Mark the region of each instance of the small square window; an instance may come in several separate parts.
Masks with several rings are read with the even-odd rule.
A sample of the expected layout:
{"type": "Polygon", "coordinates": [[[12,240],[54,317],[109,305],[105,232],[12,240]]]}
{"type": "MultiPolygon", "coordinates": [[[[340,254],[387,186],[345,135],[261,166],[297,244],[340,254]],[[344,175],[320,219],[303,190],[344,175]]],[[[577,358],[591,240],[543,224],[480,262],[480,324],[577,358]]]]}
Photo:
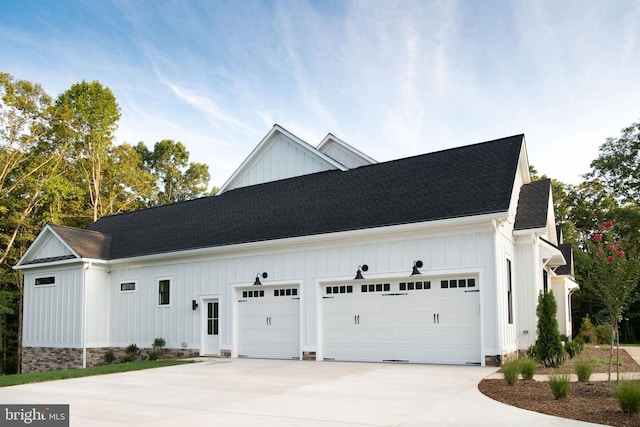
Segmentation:
{"type": "Polygon", "coordinates": [[[414,290],[414,282],[409,282],[408,284],[407,282],[408,290],[414,290]]]}
{"type": "Polygon", "coordinates": [[[415,289],[417,290],[421,290],[422,288],[422,282],[416,282],[415,285],[415,289]]]}
{"type": "Polygon", "coordinates": [[[475,287],[475,279],[472,278],[467,280],[467,287],[475,287]]]}
{"type": "Polygon", "coordinates": [[[441,280],[441,288],[444,289],[449,287],[449,285],[448,280],[441,280]]]}
{"type": "Polygon", "coordinates": [[[353,291],[353,286],[349,285],[348,287],[347,285],[347,293],[352,293],[353,291]]]}
{"type": "Polygon", "coordinates": [[[340,286],[339,291],[341,293],[346,293],[346,286],[340,286]]]}
{"type": "Polygon", "coordinates": [[[390,284],[388,283],[386,283],[382,286],[384,287],[384,291],[386,292],[390,291],[390,284]]]}
{"type": "Polygon", "coordinates": [[[331,288],[330,286],[326,288],[326,293],[328,294],[332,294],[332,286],[331,288]]]}
{"type": "Polygon", "coordinates": [[[424,281],[424,288],[425,290],[430,289],[431,289],[431,285],[430,281],[426,281],[425,283],[424,281]]]}
{"type": "Polygon", "coordinates": [[[290,296],[291,294],[291,289],[286,289],[286,296],[290,296]]]}
{"type": "Polygon", "coordinates": [[[264,294],[264,290],[261,290],[259,294],[260,297],[264,297],[265,293],[264,294]]]}
{"type": "Polygon", "coordinates": [[[449,283],[450,288],[457,288],[457,280],[453,279],[454,280],[450,280],[449,283]]]}
{"type": "Polygon", "coordinates": [[[466,287],[466,279],[459,279],[458,281],[458,285],[461,289],[462,288],[466,287]]]}
{"type": "Polygon", "coordinates": [[[367,291],[367,285],[361,285],[361,291],[362,293],[366,293],[367,291]]]}
{"type": "Polygon", "coordinates": [[[277,297],[280,295],[280,291],[277,289],[275,289],[274,292],[274,296],[277,297]]]}
{"type": "Polygon", "coordinates": [[[405,282],[401,282],[400,284],[399,282],[399,289],[402,291],[406,290],[406,284],[405,282]]]}
{"type": "Polygon", "coordinates": [[[376,292],[382,292],[382,284],[377,284],[375,285],[376,287],[376,292]]]}
{"type": "Polygon", "coordinates": [[[243,291],[242,293],[242,297],[245,298],[247,298],[248,293],[246,292],[248,291],[243,291]]]}
{"type": "Polygon", "coordinates": [[[298,294],[298,290],[299,289],[296,288],[292,289],[292,294],[293,296],[297,296],[298,294]]]}
{"type": "Polygon", "coordinates": [[[369,286],[368,284],[369,292],[375,292],[375,286],[374,284],[370,284],[369,286]]]}
{"type": "Polygon", "coordinates": [[[333,288],[333,292],[334,294],[338,294],[339,292],[339,288],[338,286],[334,286],[333,288]]]}

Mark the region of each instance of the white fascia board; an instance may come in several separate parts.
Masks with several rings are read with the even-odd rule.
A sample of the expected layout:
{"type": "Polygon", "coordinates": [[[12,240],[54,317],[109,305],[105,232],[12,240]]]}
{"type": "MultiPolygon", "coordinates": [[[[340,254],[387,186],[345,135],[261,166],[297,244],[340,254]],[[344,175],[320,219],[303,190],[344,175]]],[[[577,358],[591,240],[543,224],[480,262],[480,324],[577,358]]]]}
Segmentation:
{"type": "Polygon", "coordinates": [[[330,133],[328,133],[326,137],[319,144],[316,149],[320,152],[324,153],[325,147],[332,142],[336,143],[357,156],[363,159],[371,164],[377,164],[378,162],[374,159],[359,150],[330,133]]]}
{"type": "Polygon", "coordinates": [[[322,153],[306,142],[291,133],[277,124],[275,124],[272,128],[252,151],[248,156],[234,172],[231,176],[220,188],[218,194],[221,194],[234,184],[243,172],[258,158],[260,153],[264,151],[275,138],[277,134],[285,135],[286,136],[298,144],[299,146],[332,165],[337,169],[344,171],[348,169],[346,167],[323,153],[322,153]]]}
{"type": "Polygon", "coordinates": [[[496,213],[430,221],[386,226],[313,235],[218,246],[134,257],[106,261],[109,265],[130,264],[142,264],[171,261],[180,262],[184,259],[190,262],[193,258],[220,255],[228,257],[245,255],[249,253],[263,253],[266,249],[273,253],[280,251],[286,251],[295,246],[296,250],[300,250],[302,245],[311,247],[320,245],[325,246],[329,243],[336,247],[348,244],[352,244],[354,239],[364,240],[369,239],[375,240],[383,236],[388,240],[404,239],[419,232],[431,233],[436,230],[440,230],[444,233],[453,228],[484,227],[488,230],[494,230],[494,221],[506,219],[507,212],[496,213]]]}
{"type": "Polygon", "coordinates": [[[108,260],[97,259],[89,258],[73,258],[75,259],[70,259],[55,261],[39,263],[23,265],[18,264],[12,268],[18,270],[27,270],[39,268],[45,268],[56,267],[64,265],[79,264],[90,264],[103,265],[107,265],[111,262],[108,260]]]}
{"type": "Polygon", "coordinates": [[[528,236],[529,236],[533,235],[537,237],[540,236],[545,235],[548,231],[546,227],[542,228],[528,229],[519,230],[515,230],[513,231],[513,235],[517,237],[528,236]]]}
{"type": "Polygon", "coordinates": [[[531,182],[530,171],[530,164],[528,158],[528,154],[526,146],[526,142],[523,134],[522,140],[521,151],[519,159],[519,163],[520,171],[523,176],[523,183],[526,184],[531,182]]]}

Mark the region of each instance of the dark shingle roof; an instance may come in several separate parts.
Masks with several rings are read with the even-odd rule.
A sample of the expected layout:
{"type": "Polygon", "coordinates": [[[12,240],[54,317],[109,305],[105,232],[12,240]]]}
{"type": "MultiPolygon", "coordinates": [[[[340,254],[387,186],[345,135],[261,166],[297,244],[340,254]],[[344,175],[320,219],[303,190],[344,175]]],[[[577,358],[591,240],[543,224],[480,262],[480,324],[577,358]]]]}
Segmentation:
{"type": "Polygon", "coordinates": [[[572,245],[569,243],[563,243],[558,246],[564,257],[566,261],[565,265],[558,266],[555,270],[555,273],[560,276],[572,276],[574,273],[573,264],[572,245]]]}
{"type": "Polygon", "coordinates": [[[519,197],[517,211],[514,226],[514,230],[519,230],[541,228],[546,227],[549,204],[548,206],[551,187],[551,179],[543,179],[545,180],[534,181],[522,186],[519,197]]]}
{"type": "Polygon", "coordinates": [[[95,231],[80,229],[64,226],[49,224],[52,230],[57,234],[77,253],[83,258],[104,259],[108,259],[110,255],[111,236],[95,231]]]}
{"type": "Polygon", "coordinates": [[[114,259],[200,248],[370,228],[508,211],[523,138],[523,134],[493,141],[342,171],[334,170],[230,190],[220,195],[117,215],[104,217],[88,228],[111,238],[109,258],[114,259]]]}

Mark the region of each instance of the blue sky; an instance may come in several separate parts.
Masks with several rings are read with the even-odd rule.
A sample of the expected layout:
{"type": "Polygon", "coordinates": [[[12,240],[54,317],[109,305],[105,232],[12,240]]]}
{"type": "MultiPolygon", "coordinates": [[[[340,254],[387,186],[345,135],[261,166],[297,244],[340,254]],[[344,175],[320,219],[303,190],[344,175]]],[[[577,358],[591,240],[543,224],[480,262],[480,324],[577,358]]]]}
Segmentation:
{"type": "Polygon", "coordinates": [[[315,147],[329,131],[380,162],[521,133],[526,135],[530,162],[542,173],[568,183],[578,183],[607,137],[618,137],[621,128],[640,120],[640,4],[637,0],[525,1],[272,1],[136,1],[0,0],[0,70],[20,78],[40,83],[54,97],[80,80],[98,80],[113,91],[123,112],[116,140],[151,145],[164,138],[184,142],[193,160],[209,164],[213,184],[220,187],[276,122],[315,147]]]}

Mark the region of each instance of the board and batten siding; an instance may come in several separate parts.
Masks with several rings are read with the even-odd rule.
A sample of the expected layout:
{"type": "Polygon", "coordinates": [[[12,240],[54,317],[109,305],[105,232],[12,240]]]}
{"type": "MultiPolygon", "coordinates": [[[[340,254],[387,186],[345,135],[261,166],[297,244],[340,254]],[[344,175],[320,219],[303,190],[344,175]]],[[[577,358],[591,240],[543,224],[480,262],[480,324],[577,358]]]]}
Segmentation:
{"type": "Polygon", "coordinates": [[[517,302],[517,289],[516,270],[518,263],[515,256],[514,242],[512,237],[513,226],[512,222],[506,221],[499,225],[495,237],[495,249],[496,257],[495,261],[496,281],[493,287],[495,294],[490,297],[496,306],[496,310],[487,316],[486,322],[496,331],[492,335],[496,337],[496,342],[486,343],[488,354],[507,355],[517,350],[517,313],[519,309],[517,302]],[[509,260],[511,264],[512,301],[513,319],[513,324],[508,323],[509,310],[508,303],[508,291],[509,277],[508,268],[509,260]]]}
{"type": "Polygon", "coordinates": [[[44,259],[52,257],[58,257],[63,256],[72,255],[72,253],[67,246],[65,246],[63,242],[52,234],[50,233],[48,238],[35,253],[31,259],[44,259]]]}
{"type": "Polygon", "coordinates": [[[85,323],[86,327],[85,338],[85,347],[101,347],[109,345],[109,308],[110,304],[109,285],[109,272],[103,267],[88,267],[85,272],[86,287],[85,288],[86,297],[85,302],[85,323]]]}
{"type": "Polygon", "coordinates": [[[237,178],[233,187],[237,188],[283,179],[329,170],[335,169],[335,166],[324,160],[284,135],[278,135],[271,144],[268,150],[264,150],[260,156],[245,170],[243,176],[237,178]]]}
{"type": "Polygon", "coordinates": [[[24,280],[23,337],[23,347],[82,347],[82,325],[83,267],[79,265],[74,267],[42,269],[33,269],[25,271],[24,280]],[[55,285],[35,285],[36,278],[47,277],[55,277],[55,285]]]}
{"type": "Polygon", "coordinates": [[[201,296],[220,295],[220,349],[231,349],[234,341],[233,311],[237,288],[252,285],[257,273],[268,272],[268,278],[261,279],[263,284],[296,283],[300,286],[301,351],[314,351],[318,348],[319,306],[317,286],[327,278],[342,277],[352,279],[359,265],[368,264],[369,270],[364,277],[409,277],[414,261],[422,259],[424,266],[420,269],[425,276],[436,270],[440,275],[461,270],[479,272],[485,283],[479,283],[486,312],[492,313],[497,310],[489,295],[495,295],[491,289],[495,282],[493,247],[493,235],[489,223],[468,228],[403,233],[381,234],[375,237],[340,239],[338,234],[331,242],[287,244],[271,247],[263,253],[250,249],[238,252],[232,251],[173,262],[166,260],[161,263],[119,268],[114,264],[111,269],[110,342],[112,346],[124,346],[134,343],[141,347],[148,347],[155,337],[163,337],[167,342],[167,347],[200,348],[200,320],[202,306],[192,311],[192,300],[200,301],[201,296]],[[158,306],[158,279],[171,279],[171,303],[167,306],[158,306]],[[136,291],[122,292],[119,284],[124,282],[136,282],[136,291]]]}
{"type": "Polygon", "coordinates": [[[368,162],[359,157],[354,156],[353,152],[347,149],[341,145],[336,143],[332,143],[323,153],[350,169],[370,164],[370,162],[368,162]]]}

